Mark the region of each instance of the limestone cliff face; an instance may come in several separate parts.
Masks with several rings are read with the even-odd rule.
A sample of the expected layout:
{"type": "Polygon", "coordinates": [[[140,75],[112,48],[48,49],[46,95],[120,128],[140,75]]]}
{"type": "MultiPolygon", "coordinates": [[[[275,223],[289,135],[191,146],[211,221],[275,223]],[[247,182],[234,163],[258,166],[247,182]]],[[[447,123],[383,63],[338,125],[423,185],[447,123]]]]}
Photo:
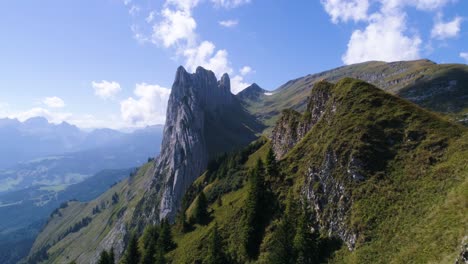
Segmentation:
{"type": "Polygon", "coordinates": [[[307,133],[313,125],[317,123],[324,113],[326,105],[330,97],[330,88],[332,84],[325,82],[319,82],[314,87],[308,102],[307,108],[304,114],[301,114],[293,110],[284,110],[272,133],[272,147],[278,160],[280,159],[300,141],[307,133]]]}
{"type": "MultiPolygon", "coordinates": [[[[350,249],[354,248],[357,237],[356,232],[348,226],[349,210],[352,204],[349,185],[350,182],[358,182],[364,179],[360,172],[364,165],[359,158],[349,155],[338,157],[334,150],[329,149],[324,154],[322,161],[316,164],[303,164],[307,169],[302,193],[306,197],[310,207],[314,210],[316,219],[320,228],[330,235],[337,235],[347,244],[350,249]],[[337,172],[344,177],[336,177],[337,172]]],[[[287,159],[286,154],[296,146],[319,121],[328,123],[333,120],[336,110],[341,105],[332,98],[331,92],[333,84],[326,82],[318,82],[312,89],[305,112],[301,114],[293,110],[285,110],[272,131],[272,147],[278,159],[287,159]]]]}
{"type": "Polygon", "coordinates": [[[230,77],[225,73],[218,82],[213,72],[198,67],[195,73],[191,74],[187,73],[183,67],[178,67],[168,104],[165,127],[160,155],[155,162],[154,179],[137,211],[139,224],[157,221],[164,218],[174,219],[183,196],[186,190],[195,179],[203,173],[210,159],[222,152],[247,144],[255,138],[253,126],[254,120],[250,119],[230,90],[230,77]]]}

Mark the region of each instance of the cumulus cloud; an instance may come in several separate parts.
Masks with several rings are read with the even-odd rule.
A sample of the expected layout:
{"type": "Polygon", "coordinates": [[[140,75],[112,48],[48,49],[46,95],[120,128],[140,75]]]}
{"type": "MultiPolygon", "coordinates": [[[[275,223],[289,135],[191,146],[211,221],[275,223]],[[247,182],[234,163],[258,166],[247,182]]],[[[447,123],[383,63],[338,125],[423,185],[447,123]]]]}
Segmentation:
{"type": "Polygon", "coordinates": [[[114,97],[117,93],[121,91],[121,89],[120,84],[114,81],[110,82],[105,80],[103,80],[100,82],[93,81],[92,84],[93,89],[94,87],[95,95],[96,95],[104,99],[108,99],[114,97]]]}
{"type": "Polygon", "coordinates": [[[409,36],[404,33],[406,29],[405,22],[405,17],[400,15],[390,15],[376,14],[371,19],[367,27],[363,30],[355,30],[352,34],[348,44],[348,48],[342,59],[345,64],[350,64],[373,60],[387,61],[406,60],[416,59],[420,57],[420,47],[422,42],[419,36],[409,36]]]}
{"type": "Polygon", "coordinates": [[[129,14],[133,16],[137,15],[140,11],[140,7],[136,5],[132,5],[130,9],[129,10],[129,14]]]}
{"type": "Polygon", "coordinates": [[[42,117],[46,118],[49,122],[58,124],[65,121],[73,115],[71,114],[72,113],[51,111],[47,109],[39,107],[36,107],[25,111],[16,113],[12,113],[7,116],[10,118],[17,118],[18,120],[22,122],[33,117],[42,117]]]}
{"type": "Polygon", "coordinates": [[[232,79],[231,77],[231,90],[233,94],[237,94],[246,88],[251,85],[251,83],[245,82],[242,76],[238,75],[235,75],[232,79]]]}
{"type": "Polygon", "coordinates": [[[186,59],[186,63],[185,64],[188,70],[193,72],[199,66],[212,70],[218,77],[225,73],[231,74],[232,70],[229,66],[228,58],[228,54],[226,50],[216,50],[215,45],[211,42],[207,41],[203,41],[200,45],[192,48],[189,48],[183,51],[183,54],[186,59]]]}
{"type": "Polygon", "coordinates": [[[228,8],[232,8],[239,7],[239,6],[247,4],[251,2],[251,0],[211,0],[215,5],[215,6],[219,7],[228,8]]]}
{"type": "Polygon", "coordinates": [[[248,74],[253,72],[252,68],[249,66],[245,66],[241,68],[239,72],[240,72],[240,74],[244,76],[248,74]]]}
{"type": "MultiPolygon", "coordinates": [[[[154,44],[159,45],[174,50],[176,55],[176,59],[182,59],[187,70],[193,72],[199,66],[213,71],[218,78],[223,74],[227,73],[231,75],[235,73],[230,64],[227,50],[223,49],[217,49],[213,42],[206,40],[202,40],[196,31],[197,27],[197,23],[192,14],[194,8],[202,1],[196,0],[166,0],[161,11],[157,17],[153,12],[145,19],[152,27],[151,37],[146,37],[135,24],[131,27],[135,38],[140,42],[145,42],[149,40],[154,44]]],[[[250,0],[212,0],[211,2],[216,6],[227,8],[233,8],[250,2],[250,0]]],[[[243,75],[239,73],[230,79],[237,81],[237,84],[230,85],[233,87],[241,86],[245,84],[243,75]]],[[[221,25],[229,27],[235,26],[238,22],[233,20],[219,22],[221,25]]]]}
{"type": "Polygon", "coordinates": [[[333,23],[338,23],[339,21],[346,22],[350,20],[358,21],[367,19],[367,13],[369,8],[369,4],[368,0],[321,0],[322,5],[324,6],[325,10],[331,17],[333,23]]]}
{"type": "MultiPolygon", "coordinates": [[[[408,16],[406,9],[410,7],[429,12],[440,12],[440,9],[453,0],[377,0],[373,1],[363,0],[321,0],[325,10],[330,16],[332,22],[335,23],[353,21],[365,22],[365,27],[353,31],[347,46],[347,50],[342,57],[343,63],[348,64],[357,63],[372,60],[392,61],[401,60],[410,60],[420,58],[423,40],[415,30],[407,28],[407,22],[408,16]],[[375,5],[379,8],[372,8],[371,5],[375,5]],[[370,10],[376,10],[370,14],[370,10]]],[[[452,37],[458,34],[460,20],[456,18],[455,20],[448,23],[440,23],[433,28],[432,36],[436,38],[443,38],[452,37]]]]}
{"type": "Polygon", "coordinates": [[[153,34],[152,39],[155,44],[162,42],[162,43],[166,48],[177,44],[181,45],[185,44],[190,45],[195,41],[195,36],[196,23],[194,19],[189,12],[182,10],[172,10],[168,8],[164,8],[162,12],[163,19],[159,24],[154,25],[153,30],[153,34]]]}
{"type": "Polygon", "coordinates": [[[468,52],[462,52],[458,55],[466,61],[467,64],[468,62],[468,52]]]}
{"type": "Polygon", "coordinates": [[[120,103],[121,117],[126,123],[129,126],[142,126],[158,124],[164,124],[165,119],[167,104],[170,93],[170,89],[165,88],[158,85],[152,85],[144,83],[141,83],[136,85],[134,92],[135,98],[130,97],[120,103]]]}
{"type": "Polygon", "coordinates": [[[219,24],[220,25],[227,28],[231,28],[237,26],[238,24],[238,20],[223,20],[218,22],[219,24]]]}
{"type": "Polygon", "coordinates": [[[63,108],[65,105],[64,101],[60,98],[56,96],[52,96],[54,97],[48,97],[44,98],[42,102],[47,106],[51,108],[63,108]]]}
{"type": "Polygon", "coordinates": [[[441,16],[439,16],[431,32],[431,37],[434,38],[441,40],[449,38],[457,37],[459,35],[461,26],[462,18],[457,16],[452,21],[446,22],[442,21],[442,20],[441,16]]]}

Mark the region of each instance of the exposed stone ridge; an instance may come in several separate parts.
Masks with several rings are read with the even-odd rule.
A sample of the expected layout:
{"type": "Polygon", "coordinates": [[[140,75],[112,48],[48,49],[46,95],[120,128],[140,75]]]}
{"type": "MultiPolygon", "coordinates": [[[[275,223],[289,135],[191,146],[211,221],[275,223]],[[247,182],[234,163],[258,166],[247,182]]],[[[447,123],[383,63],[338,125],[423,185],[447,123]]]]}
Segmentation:
{"type": "Polygon", "coordinates": [[[265,94],[267,91],[259,86],[258,84],[254,83],[253,84],[243,90],[236,95],[236,96],[242,100],[250,100],[255,101],[259,99],[263,96],[265,96],[265,94]]]}
{"type": "Polygon", "coordinates": [[[317,123],[324,113],[326,105],[330,97],[330,88],[334,85],[325,81],[321,81],[316,83],[311,92],[305,113],[301,115],[301,114],[293,110],[284,110],[272,133],[272,147],[277,158],[280,159],[300,141],[307,133],[311,129],[313,125],[317,123]]]}
{"type": "Polygon", "coordinates": [[[210,158],[207,148],[207,140],[205,130],[207,126],[206,114],[220,113],[224,108],[228,108],[235,103],[235,99],[230,90],[230,80],[228,75],[224,74],[218,82],[213,72],[199,66],[193,74],[188,73],[183,67],[178,67],[168,104],[165,126],[160,156],[156,160],[154,179],[137,211],[139,218],[143,217],[143,223],[153,222],[166,217],[173,221],[182,197],[186,190],[195,179],[203,173],[210,158]]]}

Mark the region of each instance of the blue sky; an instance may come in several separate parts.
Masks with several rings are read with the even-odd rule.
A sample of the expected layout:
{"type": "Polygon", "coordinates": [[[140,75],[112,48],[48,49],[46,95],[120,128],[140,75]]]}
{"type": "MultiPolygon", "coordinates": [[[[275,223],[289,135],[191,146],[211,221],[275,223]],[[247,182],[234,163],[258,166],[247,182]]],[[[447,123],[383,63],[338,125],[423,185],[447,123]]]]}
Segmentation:
{"type": "Polygon", "coordinates": [[[224,72],[229,72],[234,93],[254,82],[271,91],[291,79],[344,65],[370,60],[394,61],[427,58],[439,63],[468,63],[468,0],[321,0],[296,1],[236,0],[17,0],[0,2],[0,117],[26,119],[33,116],[43,116],[55,123],[66,121],[84,128],[105,127],[122,128],[164,123],[166,105],[176,68],[181,64],[191,71],[198,65],[211,69],[219,76],[224,72]]]}

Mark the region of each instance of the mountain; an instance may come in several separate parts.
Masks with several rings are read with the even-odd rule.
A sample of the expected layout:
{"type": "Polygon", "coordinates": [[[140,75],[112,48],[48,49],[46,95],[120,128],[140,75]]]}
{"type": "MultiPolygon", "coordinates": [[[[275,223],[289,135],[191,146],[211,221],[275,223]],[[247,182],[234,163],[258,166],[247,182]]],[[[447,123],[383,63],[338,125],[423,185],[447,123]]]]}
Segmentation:
{"type": "MultiPolygon", "coordinates": [[[[153,158],[158,154],[163,130],[163,126],[151,126],[128,133],[123,133],[108,129],[99,129],[85,134],[84,138],[80,139],[81,145],[77,148],[82,150],[57,154],[19,163],[18,165],[0,171],[0,212],[3,216],[0,223],[0,263],[14,263],[27,254],[36,236],[52,211],[62,203],[71,199],[77,199],[81,201],[87,201],[100,195],[112,184],[129,175],[129,170],[124,168],[136,167],[147,162],[149,158],[153,158]],[[19,250],[9,250],[13,246],[19,250]]],[[[38,134],[37,130],[49,131],[53,136],[58,128],[54,125],[50,124],[44,119],[38,118],[27,121],[23,124],[13,120],[9,121],[20,125],[24,130],[26,125],[32,128],[31,134],[38,134]]],[[[70,133],[63,133],[63,140],[75,141],[70,133]]],[[[81,134],[85,133],[72,126],[63,123],[62,127],[67,127],[81,134]]],[[[22,149],[21,153],[27,153],[29,149],[22,149]]]]}
{"type": "Polygon", "coordinates": [[[143,221],[139,221],[139,225],[154,221],[149,219],[165,218],[174,219],[182,197],[188,187],[206,168],[208,161],[223,153],[246,145],[256,138],[255,133],[261,130],[261,126],[243,108],[239,102],[231,92],[229,75],[224,74],[218,82],[213,72],[198,67],[194,74],[188,74],[182,66],[177,71],[169,100],[161,153],[156,162],[155,178],[150,189],[137,208],[144,216],[143,221]]]}
{"type": "MultiPolygon", "coordinates": [[[[92,248],[108,248],[112,246],[121,254],[130,230],[134,227],[141,228],[148,224],[158,222],[163,218],[174,219],[184,193],[196,178],[206,169],[208,162],[222,154],[249,144],[263,128],[242,106],[239,101],[230,91],[230,79],[226,73],[218,82],[214,73],[200,67],[191,75],[182,67],[178,67],[168,104],[168,108],[160,155],[154,161],[142,167],[136,175],[117,185],[95,201],[88,204],[72,203],[68,212],[74,215],[67,217],[70,222],[85,218],[88,207],[103,203],[108,205],[96,218],[92,223],[97,223],[91,228],[83,231],[90,235],[95,232],[103,232],[99,240],[86,238],[83,250],[89,253],[80,255],[80,261],[87,262],[93,260],[96,256],[92,248]],[[113,203],[112,197],[120,197],[113,203]],[[112,217],[109,223],[106,217],[112,217]]],[[[47,248],[50,243],[63,235],[64,230],[54,226],[55,220],[46,227],[44,232],[47,236],[39,236],[33,248],[31,258],[36,257],[38,252],[47,248]]],[[[67,248],[71,257],[75,257],[76,249],[67,248]]]]}
{"type": "MultiPolygon", "coordinates": [[[[463,64],[437,64],[428,60],[393,62],[389,63],[374,61],[345,66],[316,74],[312,74],[286,82],[269,96],[261,96],[254,100],[245,100],[242,95],[240,98],[247,109],[265,123],[271,130],[283,109],[291,108],[300,111],[305,109],[310,90],[317,81],[324,80],[335,82],[345,77],[350,77],[366,81],[386,91],[404,98],[429,110],[449,115],[452,120],[466,123],[468,111],[468,76],[468,66],[463,64]]],[[[247,88],[243,93],[250,93],[247,88]]]]}
{"type": "Polygon", "coordinates": [[[454,75],[464,65],[437,65],[428,61],[391,63],[372,62],[344,67],[291,81],[270,94],[251,86],[242,95],[232,96],[228,91],[228,75],[223,76],[219,82],[211,72],[198,68],[194,74],[178,69],[169,102],[161,155],[140,168],[137,173],[119,183],[94,200],[87,203],[72,202],[57,210],[37,238],[25,262],[62,263],[96,263],[102,251],[112,249],[117,259],[128,256],[126,250],[133,234],[139,236],[139,247],[134,251],[155,261],[164,257],[169,263],[205,263],[216,259],[226,263],[452,263],[463,258],[466,253],[467,191],[468,168],[465,163],[468,156],[468,135],[466,127],[453,121],[463,114],[463,101],[453,95],[464,93],[464,74],[454,75]],[[417,105],[401,97],[400,91],[420,91],[418,87],[425,90],[428,96],[417,105]],[[361,80],[345,77],[353,74],[379,82],[387,92],[361,80]],[[457,108],[444,108],[438,113],[429,112],[437,105],[430,103],[437,99],[457,108]],[[457,85],[449,89],[436,85],[438,77],[457,85]],[[266,139],[257,132],[266,128],[253,119],[254,115],[268,127],[266,139]],[[169,233],[166,221],[159,221],[167,216],[171,222],[169,233]],[[417,86],[425,78],[430,82],[425,86],[417,86]]]}
{"type": "MultiPolygon", "coordinates": [[[[23,122],[13,119],[0,119],[0,143],[2,147],[0,150],[1,161],[0,159],[0,169],[7,169],[15,166],[22,162],[26,162],[35,159],[62,154],[70,152],[75,152],[98,148],[113,145],[117,142],[121,142],[129,139],[133,133],[124,133],[116,130],[108,129],[95,129],[90,132],[86,132],[73,125],[63,122],[60,124],[49,123],[44,117],[33,117],[23,122]]],[[[147,131],[153,129],[147,127],[147,131]]],[[[162,126],[158,127],[162,130],[162,126]]],[[[139,130],[145,130],[145,128],[139,130]]]]}
{"type": "Polygon", "coordinates": [[[104,170],[90,177],[79,183],[62,187],[58,186],[35,186],[25,189],[7,193],[0,194],[0,213],[2,217],[0,220],[0,264],[16,263],[22,258],[27,255],[36,237],[52,212],[60,206],[62,207],[70,200],[85,202],[92,200],[97,197],[113,185],[124,179],[134,172],[134,169],[116,169],[114,170],[104,170]]]}
{"type": "MultiPolygon", "coordinates": [[[[48,185],[52,186],[72,184],[79,182],[104,169],[112,169],[134,167],[143,164],[150,157],[155,157],[159,152],[159,148],[162,136],[163,126],[153,126],[134,131],[133,133],[127,134],[112,130],[106,130],[102,129],[94,131],[84,138],[78,151],[73,152],[57,153],[55,155],[38,157],[36,159],[18,163],[18,164],[7,169],[0,169],[0,192],[13,191],[24,189],[37,185],[48,185]],[[156,142],[153,144],[147,144],[151,141],[156,142]]],[[[22,154],[29,153],[29,149],[35,149],[38,145],[32,145],[27,148],[21,150],[22,154]]],[[[43,121],[44,127],[48,127],[51,125],[43,121]]],[[[20,150],[20,146],[15,145],[14,147],[20,150]]],[[[55,129],[54,125],[51,126],[55,129]]]]}

